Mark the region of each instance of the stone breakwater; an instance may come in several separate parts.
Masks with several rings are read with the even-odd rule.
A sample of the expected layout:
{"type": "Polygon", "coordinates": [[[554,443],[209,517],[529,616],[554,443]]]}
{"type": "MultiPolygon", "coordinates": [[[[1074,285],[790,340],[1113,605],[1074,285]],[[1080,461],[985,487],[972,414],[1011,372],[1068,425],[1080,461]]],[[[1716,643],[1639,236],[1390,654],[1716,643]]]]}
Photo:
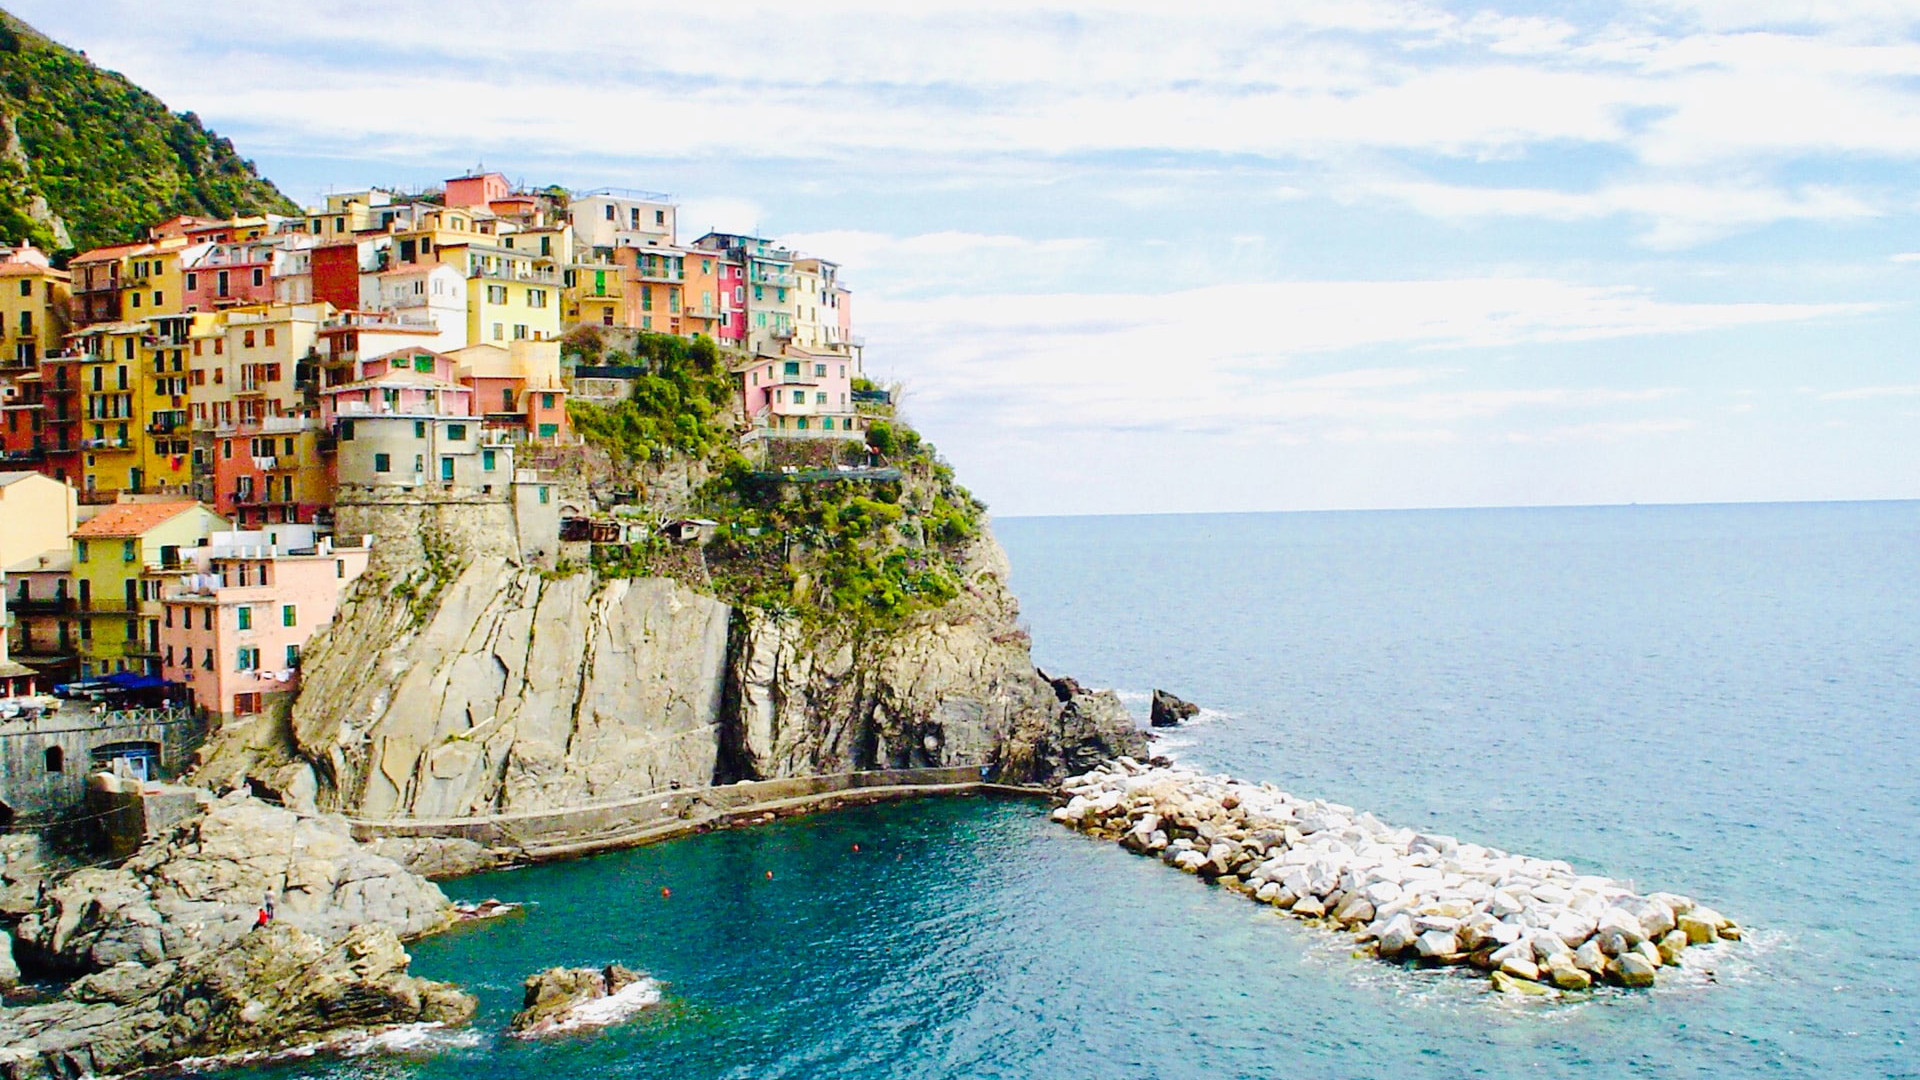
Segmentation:
{"type": "Polygon", "coordinates": [[[1064,782],[1065,803],[1051,814],[1054,820],[1237,891],[1288,914],[1354,933],[1357,942],[1382,959],[1474,967],[1489,972],[1497,989],[1521,993],[1585,990],[1600,981],[1628,987],[1651,987],[1662,967],[1678,965],[1686,948],[1742,935],[1733,921],[1684,896],[1660,892],[1642,895],[1618,880],[1578,873],[1564,861],[1539,859],[1384,823],[1370,814],[1321,800],[1303,801],[1271,786],[1121,759],[1064,782]]]}

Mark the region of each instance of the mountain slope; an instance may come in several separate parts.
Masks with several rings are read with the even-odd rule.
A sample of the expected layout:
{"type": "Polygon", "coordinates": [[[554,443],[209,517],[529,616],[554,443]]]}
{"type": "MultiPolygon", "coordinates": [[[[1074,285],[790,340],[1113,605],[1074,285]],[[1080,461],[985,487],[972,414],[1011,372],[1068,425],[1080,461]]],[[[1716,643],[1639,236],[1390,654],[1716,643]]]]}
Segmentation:
{"type": "Polygon", "coordinates": [[[120,75],[97,68],[82,55],[48,39],[7,12],[0,12],[0,240],[30,239],[47,250],[82,249],[140,238],[148,225],[180,213],[221,217],[241,212],[294,212],[291,202],[236,154],[230,142],[205,129],[192,113],[174,114],[157,98],[120,75]]]}

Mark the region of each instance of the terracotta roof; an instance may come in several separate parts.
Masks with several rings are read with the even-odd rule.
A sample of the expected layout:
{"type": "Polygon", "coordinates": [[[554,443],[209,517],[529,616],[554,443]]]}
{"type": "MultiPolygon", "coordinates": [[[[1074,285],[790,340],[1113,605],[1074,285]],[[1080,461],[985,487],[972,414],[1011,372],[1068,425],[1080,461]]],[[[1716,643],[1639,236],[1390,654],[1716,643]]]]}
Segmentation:
{"type": "Polygon", "coordinates": [[[110,260],[133,254],[142,254],[156,249],[149,241],[97,248],[72,257],[69,265],[76,263],[110,260]]]}
{"type": "Polygon", "coordinates": [[[198,506],[197,502],[189,500],[145,503],[115,504],[105,508],[71,534],[75,538],[136,537],[198,506]]]}

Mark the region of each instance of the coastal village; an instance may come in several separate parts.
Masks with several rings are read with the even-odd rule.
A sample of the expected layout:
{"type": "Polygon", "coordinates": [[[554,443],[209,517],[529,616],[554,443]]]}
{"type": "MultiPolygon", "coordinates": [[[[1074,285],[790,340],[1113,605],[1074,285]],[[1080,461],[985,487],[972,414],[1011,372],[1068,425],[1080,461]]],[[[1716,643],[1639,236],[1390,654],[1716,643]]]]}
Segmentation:
{"type": "Polygon", "coordinates": [[[712,232],[682,243],[673,199],[657,192],[518,187],[499,173],[475,172],[418,193],[372,190],[335,194],[304,214],[171,219],[153,224],[142,240],[76,253],[63,268],[25,242],[0,258],[0,671],[0,825],[50,820],[79,806],[90,774],[149,780],[176,775],[209,729],[284,709],[299,686],[302,649],[332,618],[384,537],[348,509],[432,502],[511,518],[520,551],[550,561],[565,540],[649,528],[671,537],[698,537],[701,521],[605,522],[561,501],[548,473],[579,448],[568,405],[619,403],[647,371],[643,357],[600,351],[598,341],[656,335],[710,344],[734,384],[743,450],[800,440],[865,448],[867,419],[889,396],[864,380],[849,291],[835,264],[758,237],[712,232]]]}

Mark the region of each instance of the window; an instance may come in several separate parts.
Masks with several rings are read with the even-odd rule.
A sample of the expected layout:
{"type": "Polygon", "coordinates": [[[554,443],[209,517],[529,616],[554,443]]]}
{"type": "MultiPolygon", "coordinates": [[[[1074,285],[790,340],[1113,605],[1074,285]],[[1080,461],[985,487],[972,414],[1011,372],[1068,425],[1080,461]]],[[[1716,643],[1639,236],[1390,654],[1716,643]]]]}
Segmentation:
{"type": "Polygon", "coordinates": [[[342,441],[353,441],[355,429],[353,420],[342,420],[339,424],[339,436],[342,441]]]}
{"type": "Polygon", "coordinates": [[[427,437],[427,425],[425,421],[414,421],[414,438],[419,439],[423,439],[427,437]]]}
{"type": "Polygon", "coordinates": [[[655,224],[664,224],[664,210],[657,210],[655,212],[655,224]]]}
{"type": "Polygon", "coordinates": [[[63,750],[60,746],[52,746],[46,748],[43,755],[45,770],[48,774],[60,774],[64,771],[63,750]]]}
{"type": "Polygon", "coordinates": [[[133,563],[137,557],[136,546],[136,541],[129,539],[123,541],[123,562],[133,563]]]}
{"type": "Polygon", "coordinates": [[[540,424],[538,428],[538,437],[545,439],[556,438],[558,433],[558,425],[554,424],[540,424]]]}
{"type": "Polygon", "coordinates": [[[783,373],[788,376],[799,376],[800,372],[800,366],[798,362],[790,361],[784,363],[783,368],[783,373]]]}
{"type": "Polygon", "coordinates": [[[377,473],[387,473],[391,471],[391,462],[390,455],[386,453],[376,453],[374,456],[374,471],[377,473]]]}
{"type": "Polygon", "coordinates": [[[804,404],[806,399],[805,391],[797,391],[799,390],[793,392],[793,399],[795,403],[804,404]]]}
{"type": "Polygon", "coordinates": [[[90,553],[89,546],[89,542],[85,540],[77,540],[76,550],[77,560],[82,563],[88,562],[90,553]]]}
{"type": "Polygon", "coordinates": [[[491,449],[484,449],[482,452],[482,465],[483,471],[494,471],[496,467],[496,451],[491,449]]]}
{"type": "Polygon", "coordinates": [[[32,293],[32,284],[31,280],[22,280],[20,283],[20,295],[23,297],[31,297],[32,293]]]}
{"type": "Polygon", "coordinates": [[[543,308],[547,306],[547,294],[544,289],[530,288],[527,290],[528,306],[535,308],[543,308]]]}
{"type": "Polygon", "coordinates": [[[492,336],[493,340],[503,340],[503,324],[497,322],[492,325],[492,336]]]}
{"type": "Polygon", "coordinates": [[[236,606],[237,625],[239,630],[250,630],[252,626],[251,609],[248,605],[236,606]]]}
{"type": "Polygon", "coordinates": [[[522,340],[528,338],[529,334],[529,327],[525,324],[515,324],[513,331],[513,337],[517,340],[522,340]]]}
{"type": "Polygon", "coordinates": [[[462,424],[449,424],[447,427],[447,439],[450,441],[464,441],[466,437],[466,425],[462,424]]]}
{"type": "Polygon", "coordinates": [[[607,204],[604,208],[604,220],[611,221],[615,220],[615,207],[611,204],[607,204]]]}
{"type": "MultiPolygon", "coordinates": [[[[274,328],[266,328],[264,331],[264,344],[270,347],[275,344],[275,335],[276,333],[274,328]]],[[[256,279],[255,284],[260,284],[258,277],[261,271],[255,270],[256,279]]]]}
{"type": "Polygon", "coordinates": [[[295,604],[284,604],[282,607],[282,614],[283,626],[288,627],[293,627],[297,625],[297,609],[295,604]]]}
{"type": "Polygon", "coordinates": [[[824,405],[827,403],[827,394],[824,392],[816,392],[815,399],[815,404],[824,405]]]}
{"type": "Polygon", "coordinates": [[[508,292],[506,287],[501,285],[488,285],[487,290],[487,302],[491,304],[505,305],[508,301],[508,292]]]}
{"type": "Polygon", "coordinates": [[[555,395],[551,393],[542,393],[542,409],[549,410],[555,408],[556,400],[555,395]]]}
{"type": "Polygon", "coordinates": [[[816,377],[825,377],[827,374],[827,366],[824,364],[816,364],[814,373],[816,377]]]}
{"type": "Polygon", "coordinates": [[[434,361],[432,355],[416,355],[414,359],[414,370],[419,373],[430,374],[434,373],[434,361]]]}
{"type": "Polygon", "coordinates": [[[823,429],[829,431],[834,430],[834,421],[832,417],[827,417],[823,419],[823,429]]]}
{"type": "Polygon", "coordinates": [[[285,668],[298,668],[300,661],[300,646],[294,643],[290,643],[285,646],[285,668]]]}
{"type": "Polygon", "coordinates": [[[210,645],[203,654],[201,665],[202,670],[211,671],[214,669],[215,653],[213,648],[210,645]]]}
{"type": "Polygon", "coordinates": [[[234,694],[234,711],[236,716],[247,716],[259,713],[262,701],[262,695],[254,692],[234,694]]]}
{"type": "Polygon", "coordinates": [[[538,502],[542,505],[547,505],[550,501],[550,492],[548,487],[543,485],[538,488],[538,502]]]}
{"type": "Polygon", "coordinates": [[[259,652],[258,647],[244,646],[237,649],[237,671],[248,672],[259,670],[259,652]]]}

